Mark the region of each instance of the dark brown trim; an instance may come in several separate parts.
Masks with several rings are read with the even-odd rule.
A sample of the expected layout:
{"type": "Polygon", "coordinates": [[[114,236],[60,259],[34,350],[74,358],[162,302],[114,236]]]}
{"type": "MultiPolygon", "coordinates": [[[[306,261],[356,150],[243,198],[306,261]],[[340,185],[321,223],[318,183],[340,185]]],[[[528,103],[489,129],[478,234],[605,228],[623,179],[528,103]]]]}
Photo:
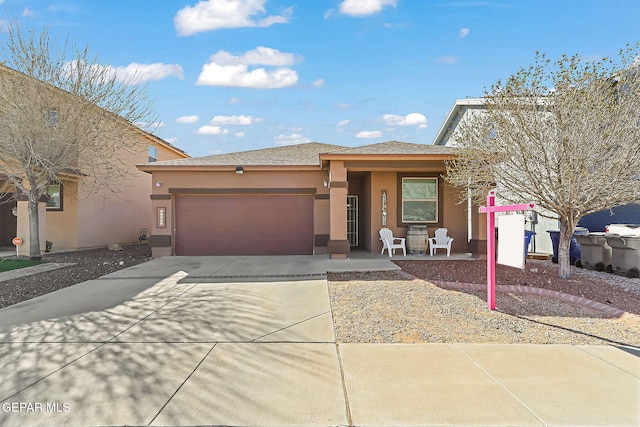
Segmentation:
{"type": "Polygon", "coordinates": [[[397,212],[397,227],[401,227],[405,228],[412,224],[421,225],[425,225],[428,227],[439,228],[443,226],[444,196],[444,180],[442,177],[443,172],[399,172],[397,175],[397,204],[396,208],[397,212]],[[438,222],[418,223],[402,222],[402,179],[407,177],[413,177],[438,178],[438,222]]]}
{"type": "Polygon", "coordinates": [[[310,195],[315,194],[317,190],[316,188],[169,188],[169,194],[176,194],[205,195],[239,195],[262,194],[266,195],[270,194],[289,195],[301,195],[299,194],[310,195]]]}
{"type": "Polygon", "coordinates": [[[320,194],[316,193],[314,197],[315,200],[329,200],[330,198],[330,194],[320,194]]]}
{"type": "Polygon", "coordinates": [[[346,181],[331,181],[329,185],[330,187],[331,188],[348,188],[348,182],[346,181]]]}
{"type": "Polygon", "coordinates": [[[411,162],[407,161],[381,161],[361,162],[355,161],[349,162],[345,162],[344,166],[349,169],[364,169],[368,170],[385,169],[393,169],[397,170],[402,169],[417,169],[436,168],[441,169],[443,166],[443,160],[437,161],[415,161],[411,162]]]}
{"type": "Polygon", "coordinates": [[[151,200],[171,200],[172,196],[171,194],[153,194],[149,196],[151,200]]]}
{"type": "Polygon", "coordinates": [[[149,238],[148,244],[152,247],[171,247],[171,235],[150,235],[149,238]]]}
{"type": "Polygon", "coordinates": [[[487,241],[485,240],[473,239],[468,242],[468,252],[469,252],[473,254],[486,254],[487,252],[487,241]]]}
{"type": "Polygon", "coordinates": [[[347,240],[329,240],[327,244],[328,252],[332,255],[345,255],[350,253],[350,242],[347,240]]]}
{"type": "Polygon", "coordinates": [[[330,238],[330,235],[326,234],[318,234],[314,235],[314,245],[317,246],[327,246],[330,238]]]}
{"type": "MultiPolygon", "coordinates": [[[[26,194],[20,193],[16,193],[16,197],[15,200],[18,201],[28,201],[28,197],[26,194]]],[[[48,200],[48,196],[46,195],[42,195],[39,200],[39,202],[47,202],[48,200]]]]}

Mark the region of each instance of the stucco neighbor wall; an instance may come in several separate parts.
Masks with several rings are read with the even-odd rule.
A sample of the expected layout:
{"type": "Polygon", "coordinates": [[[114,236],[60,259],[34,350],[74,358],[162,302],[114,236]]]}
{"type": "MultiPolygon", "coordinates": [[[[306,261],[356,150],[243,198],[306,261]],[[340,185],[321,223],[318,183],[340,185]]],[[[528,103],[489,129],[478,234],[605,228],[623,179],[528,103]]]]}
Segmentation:
{"type": "Polygon", "coordinates": [[[59,211],[45,211],[47,227],[45,233],[46,240],[53,242],[53,250],[65,250],[78,248],[78,194],[78,182],[68,181],[63,182],[62,201],[63,210],[59,211]]]}
{"type": "Polygon", "coordinates": [[[148,145],[156,146],[158,160],[166,160],[182,157],[174,151],[155,141],[145,137],[141,134],[135,134],[131,137],[136,138],[137,148],[136,153],[120,153],[127,166],[128,177],[121,187],[121,191],[116,194],[106,189],[91,193],[79,182],[63,182],[63,211],[46,211],[46,227],[42,235],[44,240],[53,241],[53,250],[59,250],[98,247],[115,243],[122,244],[137,244],[141,229],[151,230],[152,207],[148,200],[152,186],[151,175],[138,170],[134,165],[148,162],[148,145]]]}

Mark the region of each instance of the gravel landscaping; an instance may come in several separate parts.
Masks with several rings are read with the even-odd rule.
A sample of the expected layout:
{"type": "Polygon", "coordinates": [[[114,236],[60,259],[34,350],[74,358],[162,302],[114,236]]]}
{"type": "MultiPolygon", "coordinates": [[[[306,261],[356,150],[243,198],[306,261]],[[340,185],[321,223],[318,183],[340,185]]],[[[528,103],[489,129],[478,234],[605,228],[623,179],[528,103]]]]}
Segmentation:
{"type": "Polygon", "coordinates": [[[513,284],[551,289],[605,303],[628,312],[620,318],[609,318],[600,311],[541,296],[504,293],[497,293],[497,311],[487,310],[486,291],[457,291],[441,289],[428,281],[433,280],[484,284],[486,279],[486,265],[484,261],[466,260],[462,261],[395,261],[404,271],[418,278],[410,281],[402,274],[391,272],[384,273],[336,274],[329,275],[329,290],[338,342],[361,342],[384,343],[400,342],[463,343],[524,343],[547,344],[640,345],[640,294],[640,280],[575,269],[571,279],[563,280],[557,277],[557,266],[549,262],[529,261],[525,270],[497,266],[497,284],[513,284]]]}
{"type": "Polygon", "coordinates": [[[111,251],[105,248],[77,251],[45,253],[42,258],[43,262],[72,263],[76,265],[56,270],[0,282],[0,308],[15,304],[66,287],[88,280],[91,280],[118,270],[142,263],[151,259],[151,251],[149,245],[122,246],[123,251],[111,251]]]}

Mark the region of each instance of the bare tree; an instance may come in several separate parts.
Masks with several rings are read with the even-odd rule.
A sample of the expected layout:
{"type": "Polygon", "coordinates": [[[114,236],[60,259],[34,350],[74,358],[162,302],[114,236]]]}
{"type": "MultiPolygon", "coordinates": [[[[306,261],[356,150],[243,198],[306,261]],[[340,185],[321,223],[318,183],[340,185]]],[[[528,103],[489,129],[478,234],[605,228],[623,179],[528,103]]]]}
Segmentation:
{"type": "Polygon", "coordinates": [[[2,193],[12,187],[28,199],[30,241],[30,257],[40,258],[38,203],[47,193],[48,185],[76,178],[90,192],[106,188],[114,192],[121,190],[127,177],[127,167],[118,154],[136,151],[134,123],[151,123],[152,105],[146,95],[146,87],[139,84],[139,78],[121,79],[113,68],[99,64],[97,56],[90,55],[88,47],[77,49],[66,36],[63,40],[46,29],[35,31],[22,30],[18,25],[8,25],[0,50],[0,172],[5,181],[2,193]]]}
{"type": "Polygon", "coordinates": [[[559,274],[563,279],[570,276],[569,250],[571,237],[580,218],[590,213],[640,201],[640,73],[638,61],[638,44],[621,50],[618,58],[584,62],[580,56],[563,56],[554,63],[538,52],[534,64],[520,70],[503,82],[499,80],[484,97],[484,110],[462,117],[454,138],[461,149],[457,159],[447,164],[447,179],[456,187],[470,191],[476,203],[482,203],[491,188],[497,188],[501,197],[511,203],[533,202],[556,215],[560,220],[559,274]]]}

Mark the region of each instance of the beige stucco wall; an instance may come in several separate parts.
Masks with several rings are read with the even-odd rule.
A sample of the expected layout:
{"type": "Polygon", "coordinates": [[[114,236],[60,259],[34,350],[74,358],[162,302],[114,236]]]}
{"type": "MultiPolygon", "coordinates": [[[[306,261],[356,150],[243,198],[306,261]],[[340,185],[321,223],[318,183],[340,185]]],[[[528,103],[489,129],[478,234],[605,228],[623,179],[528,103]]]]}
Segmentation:
{"type": "Polygon", "coordinates": [[[78,222],[78,182],[68,181],[63,183],[62,201],[63,211],[45,211],[47,227],[45,233],[46,240],[53,242],[53,250],[62,250],[78,248],[78,235],[79,227],[75,226],[78,222]]]}
{"type": "MultiPolygon", "coordinates": [[[[235,188],[239,189],[256,188],[314,188],[317,195],[329,195],[329,190],[324,184],[328,179],[328,172],[323,170],[305,171],[296,170],[286,171],[265,171],[253,170],[249,167],[245,167],[245,172],[237,175],[234,170],[222,171],[211,171],[153,172],[150,176],[150,185],[152,193],[152,199],[150,204],[150,234],[156,236],[171,236],[174,226],[174,203],[170,189],[218,189],[235,188]],[[164,207],[166,214],[166,227],[162,228],[157,227],[156,220],[156,215],[158,207],[164,207]],[[159,182],[160,186],[155,185],[159,182]]],[[[314,200],[314,235],[329,235],[329,199],[318,198],[314,200]]],[[[170,255],[171,248],[154,248],[154,256],[170,255]]],[[[316,247],[316,253],[326,252],[326,248],[316,247]]]]}

